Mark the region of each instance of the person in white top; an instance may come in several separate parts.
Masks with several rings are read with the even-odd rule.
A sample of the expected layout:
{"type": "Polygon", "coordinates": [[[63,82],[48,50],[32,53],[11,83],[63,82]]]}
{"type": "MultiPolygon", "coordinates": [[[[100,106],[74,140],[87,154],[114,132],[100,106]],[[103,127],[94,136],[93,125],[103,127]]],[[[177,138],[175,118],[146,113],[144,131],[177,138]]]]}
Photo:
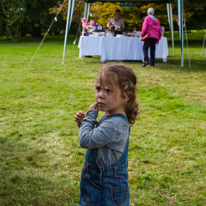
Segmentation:
{"type": "Polygon", "coordinates": [[[123,19],[119,16],[121,16],[121,13],[119,9],[116,9],[114,13],[114,17],[110,18],[109,17],[109,21],[107,25],[108,28],[112,29],[114,28],[116,30],[123,30],[125,27],[123,19]]]}

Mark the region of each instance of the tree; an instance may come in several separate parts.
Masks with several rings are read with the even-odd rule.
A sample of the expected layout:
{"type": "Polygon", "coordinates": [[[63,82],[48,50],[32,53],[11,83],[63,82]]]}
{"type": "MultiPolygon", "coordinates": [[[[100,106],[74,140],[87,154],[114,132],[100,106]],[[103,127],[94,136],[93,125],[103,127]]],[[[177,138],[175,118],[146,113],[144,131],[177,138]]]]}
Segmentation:
{"type": "MultiPolygon", "coordinates": [[[[148,4],[140,3],[136,3],[134,7],[120,7],[119,3],[103,3],[97,3],[99,2],[91,4],[90,12],[92,15],[89,20],[94,20],[99,23],[103,25],[105,29],[109,18],[113,16],[115,9],[121,9],[121,15],[124,20],[126,26],[125,30],[130,30],[134,27],[141,31],[143,17],[144,18],[147,14],[147,10],[149,7],[153,7],[155,11],[155,15],[158,19],[162,27],[163,25],[168,31],[169,29],[168,18],[167,13],[166,4],[159,4],[161,3],[156,4],[152,3],[148,4]]],[[[187,23],[187,29],[198,29],[206,27],[204,10],[206,10],[206,2],[201,0],[195,0],[197,1],[189,0],[184,0],[184,19],[187,23]]],[[[72,23],[74,24],[80,21],[83,12],[84,2],[81,0],[77,0],[79,1],[75,1],[75,5],[73,19],[72,23]]],[[[175,30],[178,30],[177,18],[177,7],[176,0],[173,4],[173,14],[174,26],[175,30]]],[[[66,20],[68,6],[67,2],[60,13],[66,20]]],[[[57,13],[61,5],[61,1],[56,7],[50,8],[50,13],[57,13]]]]}
{"type": "MultiPolygon", "coordinates": [[[[100,23],[105,27],[109,17],[112,17],[115,10],[116,9],[120,9],[121,11],[121,15],[124,20],[126,28],[124,29],[129,30],[136,26],[137,30],[141,30],[142,22],[143,18],[147,15],[147,10],[149,7],[153,7],[155,11],[155,16],[159,21],[161,25],[162,26],[163,26],[168,30],[169,30],[168,19],[167,13],[166,4],[162,4],[158,3],[156,4],[152,3],[148,4],[138,3],[134,4],[137,6],[133,7],[121,7],[120,8],[119,3],[106,3],[102,4],[96,3],[92,4],[91,9],[92,16],[96,21],[100,23]]],[[[194,3],[185,2],[185,8],[184,8],[186,20],[189,24],[191,22],[195,13],[194,9],[195,5],[196,7],[198,6],[194,3]]],[[[173,5],[173,18],[175,27],[178,31],[178,26],[176,22],[177,18],[178,20],[177,13],[177,7],[175,2],[173,5]]],[[[196,8],[199,12],[200,7],[196,8]]]]}
{"type": "Polygon", "coordinates": [[[187,21],[187,29],[198,29],[196,30],[202,29],[206,29],[205,13],[206,9],[206,1],[202,0],[185,0],[184,4],[186,21],[187,21]],[[192,14],[193,15],[188,15],[188,13],[192,14]]]}
{"type": "MultiPolygon", "coordinates": [[[[63,18],[65,21],[67,17],[68,5],[68,4],[66,1],[63,5],[61,1],[58,1],[57,4],[57,6],[53,7],[52,6],[49,10],[49,14],[57,14],[59,11],[59,13],[63,18]]],[[[80,22],[83,15],[82,13],[84,8],[85,1],[81,0],[76,0],[75,2],[73,15],[72,19],[73,17],[72,21],[74,21],[78,23],[79,23],[79,20],[80,22]]]]}
{"type": "Polygon", "coordinates": [[[18,0],[14,1],[9,0],[7,1],[1,1],[1,5],[2,13],[4,14],[4,18],[6,31],[11,38],[16,41],[21,35],[21,26],[24,20],[24,14],[25,10],[24,5],[24,0],[22,1],[18,0]]]}
{"type": "MultiPolygon", "coordinates": [[[[81,0],[76,0],[75,2],[73,15],[72,20],[72,24],[70,29],[70,33],[76,33],[76,31],[79,31],[81,27],[81,18],[83,17],[83,13],[85,1],[81,0]]],[[[60,1],[58,1],[56,6],[49,9],[49,14],[57,14],[59,11],[59,13],[63,18],[65,21],[67,18],[68,4],[66,1],[62,6],[62,2],[60,1]]]]}
{"type": "MultiPolygon", "coordinates": [[[[49,9],[50,7],[55,5],[56,4],[56,0],[40,0],[42,1],[36,0],[0,0],[0,9],[2,9],[3,17],[5,21],[6,27],[10,35],[16,34],[14,35],[18,36],[22,34],[22,30],[25,30],[24,33],[30,33],[34,36],[40,36],[42,28],[48,29],[49,26],[51,22],[51,17],[49,14],[49,9]]],[[[2,25],[1,16],[0,14],[0,26],[2,25]]]]}
{"type": "Polygon", "coordinates": [[[120,8],[119,3],[103,3],[105,4],[94,3],[91,7],[92,19],[93,19],[104,26],[105,27],[108,22],[108,18],[112,17],[114,13],[115,9],[120,9],[121,13],[121,17],[124,19],[125,25],[125,30],[132,30],[133,26],[137,28],[137,30],[141,30],[142,22],[143,18],[147,15],[147,9],[152,6],[155,10],[155,15],[159,20],[162,26],[167,26],[167,22],[168,20],[167,16],[166,5],[160,4],[148,4],[136,3],[135,7],[121,7],[120,8]]]}
{"type": "Polygon", "coordinates": [[[40,0],[42,1],[36,0],[24,0],[26,1],[25,5],[26,9],[26,16],[28,17],[28,21],[30,25],[32,32],[32,36],[41,36],[41,32],[43,26],[44,27],[48,28],[51,21],[51,17],[49,15],[49,8],[54,5],[56,4],[56,0],[40,0]]]}
{"type": "Polygon", "coordinates": [[[0,2],[0,36],[4,36],[6,33],[5,32],[6,28],[5,19],[6,18],[3,12],[3,5],[1,4],[1,0],[0,2]]]}

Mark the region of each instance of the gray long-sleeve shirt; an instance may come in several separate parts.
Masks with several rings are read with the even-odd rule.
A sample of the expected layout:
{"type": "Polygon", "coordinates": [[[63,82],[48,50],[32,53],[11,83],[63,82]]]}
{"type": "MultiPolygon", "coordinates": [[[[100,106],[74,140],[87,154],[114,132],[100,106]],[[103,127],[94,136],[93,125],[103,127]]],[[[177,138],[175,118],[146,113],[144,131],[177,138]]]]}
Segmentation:
{"type": "Polygon", "coordinates": [[[124,150],[125,145],[128,137],[129,131],[129,125],[123,118],[116,116],[107,119],[107,115],[103,115],[101,119],[106,118],[98,127],[94,127],[98,123],[96,120],[98,114],[95,110],[90,110],[86,115],[80,127],[79,138],[79,142],[81,147],[87,149],[95,149],[96,159],[97,163],[101,166],[108,166],[116,162],[121,156],[124,150]]]}

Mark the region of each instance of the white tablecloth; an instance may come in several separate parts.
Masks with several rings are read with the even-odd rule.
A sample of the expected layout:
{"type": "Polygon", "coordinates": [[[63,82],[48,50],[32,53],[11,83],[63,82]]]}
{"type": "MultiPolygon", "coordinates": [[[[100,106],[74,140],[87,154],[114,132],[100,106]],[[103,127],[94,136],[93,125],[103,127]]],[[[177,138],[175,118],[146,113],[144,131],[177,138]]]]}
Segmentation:
{"type": "Polygon", "coordinates": [[[103,62],[106,60],[141,60],[142,58],[142,43],[139,38],[135,37],[106,37],[102,39],[101,52],[101,61],[103,62]]]}
{"type": "MultiPolygon", "coordinates": [[[[80,39],[78,47],[80,50],[79,55],[80,59],[83,56],[101,56],[101,61],[103,62],[107,60],[143,60],[143,52],[142,48],[144,43],[137,37],[91,37],[81,36],[80,39]]],[[[168,51],[168,46],[167,39],[166,37],[162,37],[159,43],[160,44],[156,44],[155,58],[163,58],[164,63],[165,62],[167,61],[168,51]]]]}
{"type": "Polygon", "coordinates": [[[85,36],[81,36],[80,39],[78,47],[80,49],[79,54],[79,58],[81,58],[83,56],[101,56],[101,52],[102,38],[104,37],[95,37],[85,36]]]}

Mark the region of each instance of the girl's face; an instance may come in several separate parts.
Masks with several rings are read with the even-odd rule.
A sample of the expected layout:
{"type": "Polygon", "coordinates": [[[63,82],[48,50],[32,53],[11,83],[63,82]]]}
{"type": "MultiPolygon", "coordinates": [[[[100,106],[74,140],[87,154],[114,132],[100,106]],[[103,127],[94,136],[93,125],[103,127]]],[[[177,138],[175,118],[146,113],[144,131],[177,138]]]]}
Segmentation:
{"type": "Polygon", "coordinates": [[[96,93],[95,95],[96,101],[101,111],[105,111],[107,115],[109,115],[117,113],[121,113],[125,114],[124,107],[124,101],[121,96],[121,91],[118,85],[114,83],[115,81],[115,79],[113,79],[113,82],[111,82],[110,78],[106,78],[106,76],[104,76],[100,78],[97,78],[96,83],[96,93]]]}

